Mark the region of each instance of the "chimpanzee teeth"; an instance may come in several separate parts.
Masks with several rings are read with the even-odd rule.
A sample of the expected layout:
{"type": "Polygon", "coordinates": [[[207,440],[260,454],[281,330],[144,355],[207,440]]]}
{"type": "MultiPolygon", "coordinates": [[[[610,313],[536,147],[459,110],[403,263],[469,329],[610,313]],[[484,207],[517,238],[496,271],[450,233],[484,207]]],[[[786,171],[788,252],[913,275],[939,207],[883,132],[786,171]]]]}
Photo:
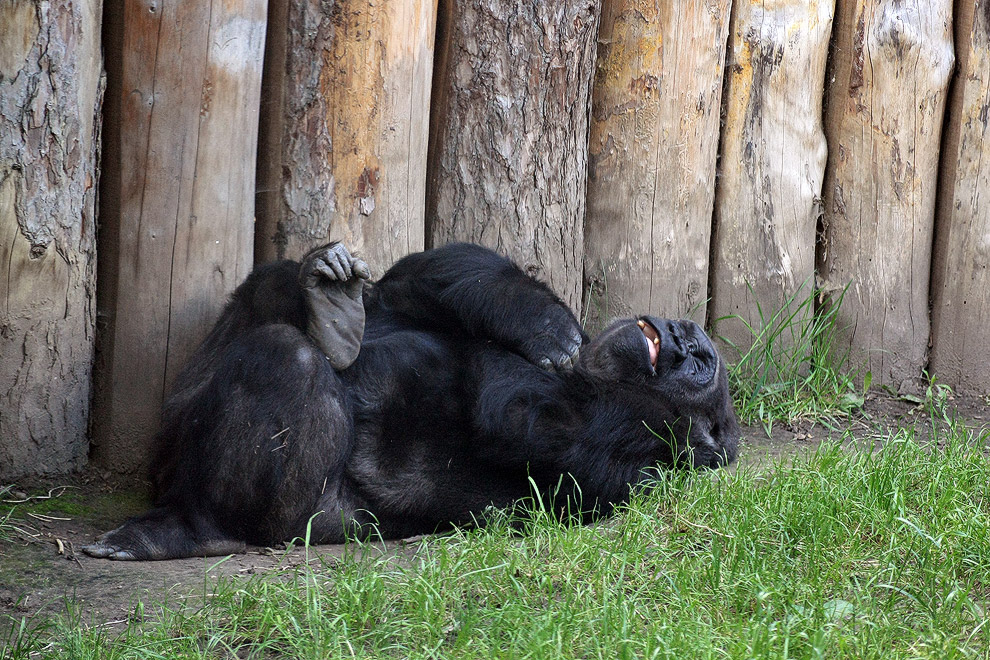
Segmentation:
{"type": "Polygon", "coordinates": [[[659,337],[655,337],[653,340],[654,345],[655,345],[659,346],[660,342],[660,341],[659,337]]]}
{"type": "Polygon", "coordinates": [[[640,329],[644,329],[646,325],[646,324],[643,320],[639,320],[638,322],[637,320],[637,324],[640,329]]]}

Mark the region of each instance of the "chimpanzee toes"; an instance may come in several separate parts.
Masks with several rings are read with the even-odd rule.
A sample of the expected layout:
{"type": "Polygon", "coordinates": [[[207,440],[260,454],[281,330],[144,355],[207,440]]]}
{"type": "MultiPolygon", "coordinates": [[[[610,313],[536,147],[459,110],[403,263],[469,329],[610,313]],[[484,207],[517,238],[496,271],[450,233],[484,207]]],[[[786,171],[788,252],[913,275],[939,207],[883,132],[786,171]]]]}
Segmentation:
{"type": "Polygon", "coordinates": [[[352,274],[356,277],[362,279],[370,279],[371,275],[371,271],[367,263],[355,257],[351,263],[352,274]]]}
{"type": "Polygon", "coordinates": [[[99,542],[82,546],[81,549],[87,555],[97,558],[108,558],[114,551],[112,547],[102,543],[99,542]]]}
{"type": "Polygon", "coordinates": [[[102,558],[106,559],[132,561],[141,559],[135,551],[118,547],[102,541],[98,541],[92,544],[86,545],[81,548],[84,553],[95,558],[102,558]]]}
{"type": "Polygon", "coordinates": [[[323,282],[348,282],[352,280],[360,280],[369,279],[371,274],[368,265],[362,260],[352,256],[344,245],[340,243],[332,243],[310,251],[304,258],[300,267],[299,280],[301,285],[306,288],[312,288],[323,282]]]}

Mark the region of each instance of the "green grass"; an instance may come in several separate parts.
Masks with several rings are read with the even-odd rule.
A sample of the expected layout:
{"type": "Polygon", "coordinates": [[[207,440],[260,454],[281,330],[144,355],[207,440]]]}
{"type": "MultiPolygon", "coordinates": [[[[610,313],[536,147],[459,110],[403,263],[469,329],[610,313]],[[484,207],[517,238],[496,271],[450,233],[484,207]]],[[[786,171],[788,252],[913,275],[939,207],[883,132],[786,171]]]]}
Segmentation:
{"type": "Polygon", "coordinates": [[[872,454],[829,443],[812,455],[757,470],[743,465],[736,473],[676,474],[637,496],[620,514],[595,526],[562,525],[537,510],[524,521],[497,518],[489,528],[426,539],[412,558],[354,543],[343,559],[297,572],[259,578],[221,580],[201,607],[140,604],[127,629],[117,633],[93,626],[77,610],[66,619],[26,623],[5,641],[9,658],[449,658],[958,658],[985,657],[990,643],[990,464],[986,451],[990,436],[975,437],[954,423],[937,427],[935,442],[918,443],[910,431],[897,432],[872,454]]]}
{"type": "Polygon", "coordinates": [[[725,317],[714,321],[715,333],[723,323],[740,323],[748,334],[745,346],[734,346],[724,338],[720,337],[739,358],[730,366],[730,383],[739,416],[745,423],[762,425],[769,434],[775,421],[792,422],[802,419],[810,419],[835,425],[836,420],[861,407],[870,384],[871,374],[860,374],[849,368],[848,353],[837,348],[838,312],[845,294],[845,290],[829,304],[816,307],[817,292],[808,293],[810,286],[800,287],[777,311],[767,314],[757,302],[759,322],[755,326],[738,316],[725,317]]]}

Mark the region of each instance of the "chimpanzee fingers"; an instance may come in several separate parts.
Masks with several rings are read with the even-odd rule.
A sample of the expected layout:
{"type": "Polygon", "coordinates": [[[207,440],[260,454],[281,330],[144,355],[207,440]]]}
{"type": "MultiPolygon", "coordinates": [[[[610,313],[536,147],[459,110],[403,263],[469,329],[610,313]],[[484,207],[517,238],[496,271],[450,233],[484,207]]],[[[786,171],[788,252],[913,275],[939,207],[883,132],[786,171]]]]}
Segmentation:
{"type": "Polygon", "coordinates": [[[578,327],[571,328],[549,329],[533,337],[523,345],[521,351],[525,357],[545,370],[556,371],[563,371],[571,369],[576,364],[583,339],[583,335],[578,327]]]}
{"type": "Polygon", "coordinates": [[[567,355],[567,356],[558,366],[558,370],[563,371],[568,371],[574,368],[578,361],[580,345],[567,355]]]}

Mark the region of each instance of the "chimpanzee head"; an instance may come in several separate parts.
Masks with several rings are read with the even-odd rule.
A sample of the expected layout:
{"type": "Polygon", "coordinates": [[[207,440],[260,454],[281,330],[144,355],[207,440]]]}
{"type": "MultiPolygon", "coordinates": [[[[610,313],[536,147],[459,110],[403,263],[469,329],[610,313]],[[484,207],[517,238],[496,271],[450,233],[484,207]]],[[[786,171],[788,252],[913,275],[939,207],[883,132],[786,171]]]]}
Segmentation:
{"type": "Polygon", "coordinates": [[[699,467],[719,467],[731,463],[736,457],[740,432],[728,388],[726,366],[710,338],[698,324],[689,320],[669,320],[645,316],[615,321],[580,352],[580,368],[595,379],[623,392],[623,399],[633,402],[644,421],[658,437],[658,442],[670,442],[671,462],[699,467]]]}

